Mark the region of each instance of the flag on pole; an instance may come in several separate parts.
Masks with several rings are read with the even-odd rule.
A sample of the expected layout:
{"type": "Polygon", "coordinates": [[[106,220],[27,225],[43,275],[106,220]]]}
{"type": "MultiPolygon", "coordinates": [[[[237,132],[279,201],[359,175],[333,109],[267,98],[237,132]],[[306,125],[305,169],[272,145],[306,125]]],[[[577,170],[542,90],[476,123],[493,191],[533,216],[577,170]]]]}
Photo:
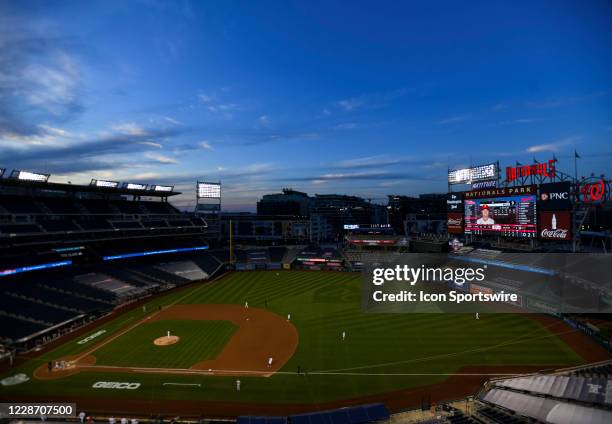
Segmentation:
{"type": "Polygon", "coordinates": [[[576,159],[580,158],[580,157],[576,150],[575,151],[575,157],[576,159]]]}

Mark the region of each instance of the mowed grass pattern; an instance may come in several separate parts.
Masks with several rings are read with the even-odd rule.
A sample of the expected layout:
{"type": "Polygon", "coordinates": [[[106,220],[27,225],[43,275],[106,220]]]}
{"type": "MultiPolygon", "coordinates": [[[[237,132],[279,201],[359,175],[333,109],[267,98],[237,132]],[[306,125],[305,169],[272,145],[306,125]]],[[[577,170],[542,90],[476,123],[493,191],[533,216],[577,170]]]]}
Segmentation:
{"type": "MultiPolygon", "coordinates": [[[[221,281],[199,291],[184,301],[192,303],[248,303],[254,307],[267,307],[283,316],[290,313],[294,324],[299,330],[300,340],[297,352],[284,369],[291,372],[299,366],[313,372],[364,373],[451,373],[463,366],[476,365],[558,365],[579,363],[580,359],[568,346],[537,322],[525,316],[513,314],[482,314],[478,322],[472,314],[369,314],[361,311],[360,276],[355,274],[304,272],[249,272],[231,274],[221,281]],[[343,342],[340,335],[344,330],[348,338],[343,342]]],[[[441,380],[431,376],[429,380],[441,380]]]]}
{"type": "Polygon", "coordinates": [[[168,368],[188,368],[200,361],[215,358],[237,329],[235,325],[227,321],[194,321],[164,320],[143,324],[129,331],[110,343],[103,346],[93,354],[97,359],[96,364],[129,367],[168,368]],[[181,339],[178,343],[166,346],[158,346],[153,343],[155,339],[166,335],[168,330],[181,339]]]}
{"type": "MultiPolygon", "coordinates": [[[[246,376],[241,379],[243,386],[240,392],[235,391],[235,378],[203,375],[162,377],[158,374],[129,374],[129,381],[141,382],[144,390],[131,392],[129,397],[148,398],[153,392],[156,399],[210,400],[252,402],[315,403],[425,386],[442,381],[468,365],[534,365],[543,367],[580,364],[584,362],[571,348],[536,321],[524,315],[506,314],[482,314],[478,322],[472,314],[368,314],[361,311],[360,276],[356,274],[297,271],[258,271],[229,274],[217,281],[153,299],[148,305],[149,312],[161,305],[176,303],[207,304],[237,304],[268,309],[284,317],[289,314],[299,333],[299,344],[294,355],[281,371],[269,378],[246,376]],[[206,388],[198,391],[191,386],[162,386],[165,381],[201,385],[206,388]],[[308,372],[307,376],[295,374],[298,366],[308,372]],[[341,331],[346,331],[348,339],[341,341],[341,331]]],[[[157,329],[131,332],[113,341],[95,354],[101,363],[129,366],[168,367],[187,367],[209,355],[214,355],[214,339],[207,341],[216,331],[202,331],[202,322],[195,329],[186,322],[185,332],[198,334],[192,345],[184,339],[176,346],[176,354],[167,347],[155,349],[151,341],[168,330],[162,323],[157,329]]],[[[46,394],[60,393],[100,396],[100,392],[91,389],[92,383],[106,378],[110,381],[123,381],[125,374],[83,373],[60,380],[34,381],[11,387],[11,393],[46,394]]],[[[108,332],[97,341],[107,338],[144,315],[138,308],[102,326],[108,332]]],[[[40,361],[85,351],[88,347],[72,341],[43,356],[40,361]]],[[[36,363],[31,362],[19,370],[30,374],[36,363]]],[[[107,391],[104,396],[126,396],[120,392],[107,391]]],[[[8,389],[0,388],[0,394],[8,389]]]]}

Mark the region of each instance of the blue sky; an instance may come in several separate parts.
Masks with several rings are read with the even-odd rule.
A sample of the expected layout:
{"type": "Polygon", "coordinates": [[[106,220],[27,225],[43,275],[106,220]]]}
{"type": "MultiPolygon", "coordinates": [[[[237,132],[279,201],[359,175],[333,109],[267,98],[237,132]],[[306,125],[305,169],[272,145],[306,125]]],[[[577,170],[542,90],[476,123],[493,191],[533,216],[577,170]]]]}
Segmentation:
{"type": "Polygon", "coordinates": [[[502,165],[558,157],[560,168],[572,172],[574,148],[581,154],[580,173],[612,173],[612,3],[608,1],[407,1],[403,2],[263,1],[0,1],[0,166],[52,173],[54,180],[85,184],[92,178],[174,184],[185,193],[175,203],[187,209],[194,205],[196,179],[222,180],[227,210],[253,210],[259,196],[288,186],[313,193],[348,193],[383,201],[386,195],[444,191],[447,168],[500,160],[502,165]]]}

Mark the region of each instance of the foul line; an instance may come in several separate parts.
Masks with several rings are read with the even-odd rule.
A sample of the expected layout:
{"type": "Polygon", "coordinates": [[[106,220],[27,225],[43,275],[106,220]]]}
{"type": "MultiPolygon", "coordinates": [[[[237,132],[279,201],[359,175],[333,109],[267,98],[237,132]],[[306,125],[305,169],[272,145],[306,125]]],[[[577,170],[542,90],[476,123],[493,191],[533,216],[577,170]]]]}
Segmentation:
{"type": "MultiPolygon", "coordinates": [[[[145,317],[141,320],[123,330],[116,333],[101,342],[77,357],[74,361],[76,363],[81,360],[86,356],[90,355],[104,346],[120,337],[138,326],[154,317],[164,310],[161,309],[145,317]]],[[[178,298],[174,301],[169,303],[166,307],[174,305],[191,295],[192,295],[203,287],[205,287],[205,283],[201,283],[203,284],[191,291],[189,290],[182,296],[178,298]]]]}
{"type": "MultiPolygon", "coordinates": [[[[98,366],[94,365],[88,366],[77,366],[77,367],[89,370],[97,368],[107,370],[127,370],[139,373],[155,373],[176,374],[199,375],[248,375],[268,375],[272,374],[312,376],[312,375],[339,376],[461,376],[516,376],[517,372],[511,373],[455,373],[451,372],[447,373],[404,373],[400,372],[396,373],[376,373],[366,372],[362,373],[354,372],[334,372],[322,371],[304,372],[300,373],[287,371],[277,371],[273,372],[269,371],[251,370],[228,370],[222,369],[200,370],[181,368],[147,368],[112,366],[98,366]]],[[[163,385],[168,385],[201,386],[198,383],[163,383],[163,385]]]]}
{"type": "Polygon", "coordinates": [[[194,386],[201,387],[201,384],[199,383],[179,383],[165,382],[161,385],[166,386],[166,385],[175,386],[194,386]]]}
{"type": "MultiPolygon", "coordinates": [[[[497,344],[463,351],[446,353],[432,356],[392,362],[359,366],[355,367],[317,371],[322,374],[327,373],[350,371],[373,368],[377,368],[411,363],[424,362],[431,360],[462,355],[470,353],[481,352],[494,349],[501,347],[537,340],[551,338],[579,331],[576,328],[565,332],[548,334],[541,337],[535,337],[529,338],[519,337],[515,339],[497,344]]],[[[555,322],[549,325],[543,326],[545,329],[560,324],[560,322],[555,322]]],[[[539,330],[534,330],[531,334],[532,334],[539,330]]]]}

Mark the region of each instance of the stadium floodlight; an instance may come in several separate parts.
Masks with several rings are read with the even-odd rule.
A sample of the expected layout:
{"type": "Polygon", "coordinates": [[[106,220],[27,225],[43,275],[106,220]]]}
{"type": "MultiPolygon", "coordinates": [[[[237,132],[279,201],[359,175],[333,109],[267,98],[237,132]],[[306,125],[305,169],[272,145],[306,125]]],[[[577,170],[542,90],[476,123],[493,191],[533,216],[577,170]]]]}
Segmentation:
{"type": "Polygon", "coordinates": [[[25,181],[42,182],[47,182],[51,174],[44,174],[29,172],[30,171],[13,170],[9,178],[25,181]]]}
{"type": "Polygon", "coordinates": [[[197,182],[197,194],[198,198],[221,199],[221,183],[201,182],[197,182]]]}
{"type": "Polygon", "coordinates": [[[90,183],[90,186],[92,186],[104,188],[117,188],[119,184],[119,182],[114,181],[102,180],[92,179],[90,183]]]}
{"type": "Polygon", "coordinates": [[[126,183],[125,184],[124,182],[123,188],[127,189],[128,190],[146,190],[148,186],[147,184],[126,183]]]}
{"type": "Polygon", "coordinates": [[[498,179],[498,168],[497,163],[488,164],[453,170],[449,170],[448,175],[448,184],[464,184],[479,181],[498,179]]]}
{"type": "Polygon", "coordinates": [[[174,187],[175,186],[152,185],[150,189],[153,191],[160,192],[172,192],[174,187]]]}

